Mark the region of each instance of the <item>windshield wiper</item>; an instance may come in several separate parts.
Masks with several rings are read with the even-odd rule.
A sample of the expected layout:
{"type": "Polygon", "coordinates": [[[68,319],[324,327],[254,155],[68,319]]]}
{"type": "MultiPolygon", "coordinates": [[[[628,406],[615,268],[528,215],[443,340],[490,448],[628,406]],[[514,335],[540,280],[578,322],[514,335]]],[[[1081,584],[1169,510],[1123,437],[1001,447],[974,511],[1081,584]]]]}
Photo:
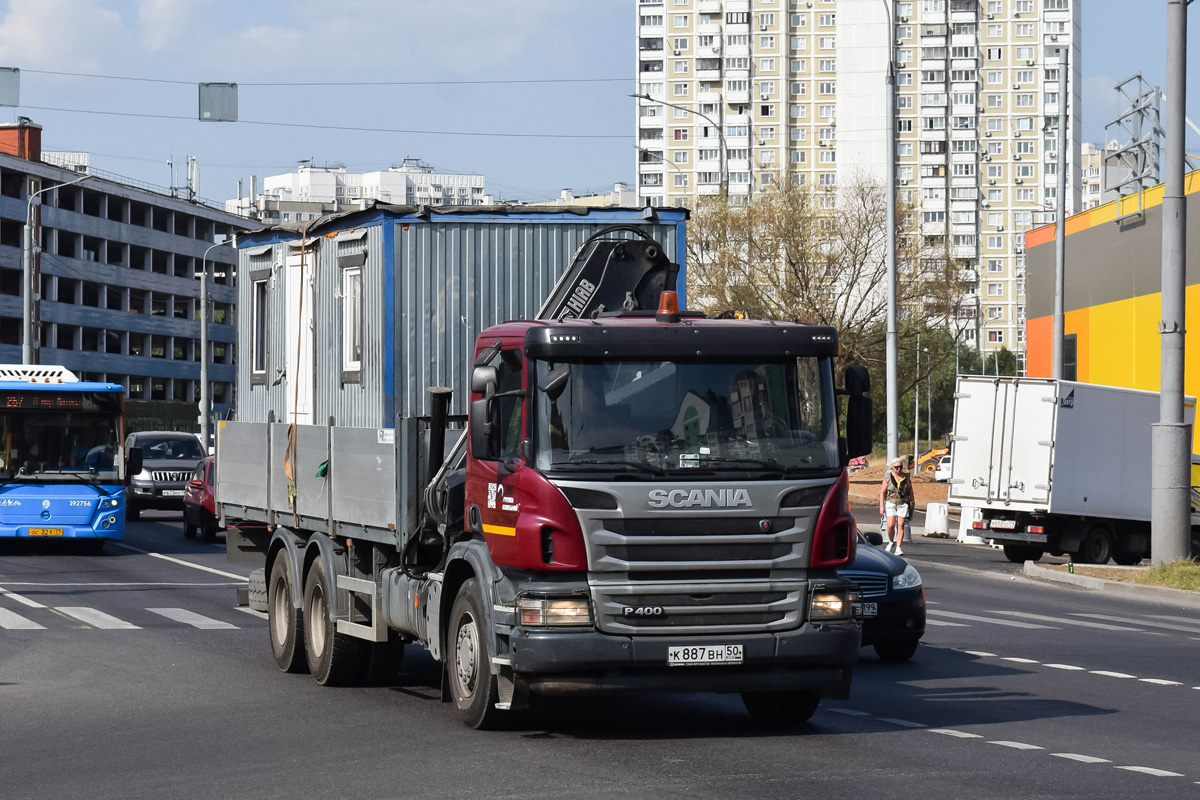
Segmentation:
{"type": "Polygon", "coordinates": [[[603,466],[613,468],[619,468],[634,469],[658,475],[666,474],[663,469],[644,462],[625,460],[593,459],[572,459],[565,462],[557,462],[552,465],[552,469],[572,468],[578,466],[603,466]]]}
{"type": "Polygon", "coordinates": [[[776,459],[770,458],[762,458],[702,455],[697,457],[699,463],[708,465],[725,464],[733,465],[754,466],[786,472],[802,469],[800,466],[785,464],[776,459]]]}

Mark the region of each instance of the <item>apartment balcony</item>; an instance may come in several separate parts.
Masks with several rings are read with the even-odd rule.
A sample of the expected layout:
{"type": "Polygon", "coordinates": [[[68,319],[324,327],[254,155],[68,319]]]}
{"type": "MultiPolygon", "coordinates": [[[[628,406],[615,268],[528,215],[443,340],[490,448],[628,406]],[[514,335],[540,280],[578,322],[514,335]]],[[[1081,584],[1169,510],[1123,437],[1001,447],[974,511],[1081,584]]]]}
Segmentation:
{"type": "Polygon", "coordinates": [[[978,280],[978,274],[976,270],[972,269],[963,269],[957,271],[957,280],[961,282],[968,283],[973,282],[978,280]]]}
{"type": "Polygon", "coordinates": [[[976,258],[978,247],[973,245],[951,245],[951,257],[956,258],[976,258]]]}
{"type": "Polygon", "coordinates": [[[717,39],[713,46],[699,47],[696,48],[696,55],[698,58],[713,57],[721,57],[722,49],[719,43],[721,39],[717,39]]]}
{"type": "Polygon", "coordinates": [[[722,11],[723,3],[719,0],[700,0],[697,6],[697,11],[700,13],[719,13],[722,11]]]}
{"type": "Polygon", "coordinates": [[[748,125],[750,122],[750,118],[748,114],[727,114],[724,121],[726,125],[748,125]]]}
{"type": "Polygon", "coordinates": [[[749,91],[729,91],[725,93],[725,99],[728,104],[735,105],[750,102],[751,96],[749,91]]]}
{"type": "Polygon", "coordinates": [[[698,103],[720,103],[722,99],[722,94],[718,91],[712,91],[708,92],[697,92],[696,99],[698,103]]]}
{"type": "Polygon", "coordinates": [[[702,81],[719,81],[721,78],[721,73],[720,69],[707,69],[701,70],[699,69],[695,71],[695,79],[702,81]]]}
{"type": "Polygon", "coordinates": [[[721,25],[716,23],[703,23],[695,26],[695,35],[709,35],[720,36],[722,32],[721,25]]]}

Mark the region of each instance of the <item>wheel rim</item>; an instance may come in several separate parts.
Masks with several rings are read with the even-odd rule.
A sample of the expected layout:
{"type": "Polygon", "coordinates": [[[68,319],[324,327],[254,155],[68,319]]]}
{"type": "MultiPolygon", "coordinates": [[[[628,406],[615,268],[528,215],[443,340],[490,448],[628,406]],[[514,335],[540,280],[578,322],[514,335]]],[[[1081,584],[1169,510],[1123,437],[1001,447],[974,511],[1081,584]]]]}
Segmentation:
{"type": "Polygon", "coordinates": [[[281,646],[286,640],[289,626],[288,620],[290,607],[286,581],[281,577],[274,580],[271,601],[271,619],[272,633],[276,643],[281,646]]]}
{"type": "Polygon", "coordinates": [[[456,636],[455,649],[456,657],[455,676],[463,695],[469,697],[473,693],[477,675],[477,654],[479,650],[478,627],[471,613],[464,613],[456,636]]]}
{"type": "Polygon", "coordinates": [[[309,605],[307,617],[310,625],[310,635],[309,639],[314,656],[320,658],[323,654],[325,647],[326,625],[326,607],[321,586],[318,582],[313,588],[309,605]]]}

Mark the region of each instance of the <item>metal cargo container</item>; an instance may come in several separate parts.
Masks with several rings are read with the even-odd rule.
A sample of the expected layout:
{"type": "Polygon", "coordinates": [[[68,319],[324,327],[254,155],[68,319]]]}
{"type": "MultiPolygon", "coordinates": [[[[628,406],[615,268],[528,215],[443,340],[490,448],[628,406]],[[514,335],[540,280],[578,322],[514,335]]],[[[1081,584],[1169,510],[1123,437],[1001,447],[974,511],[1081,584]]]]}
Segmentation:
{"type": "Polygon", "coordinates": [[[473,341],[480,331],[504,320],[533,318],[584,241],[613,224],[637,227],[659,242],[677,263],[685,263],[685,209],[607,209],[480,206],[431,208],[377,204],[369,209],[327,216],[306,224],[269,228],[239,237],[237,423],[222,423],[219,439],[218,497],[233,515],[382,541],[401,539],[416,526],[423,471],[418,461],[429,411],[428,387],[445,386],[454,390],[450,417],[465,415],[473,341]],[[296,480],[322,471],[330,473],[327,481],[296,480]],[[297,426],[290,446],[287,428],[297,426]]]}

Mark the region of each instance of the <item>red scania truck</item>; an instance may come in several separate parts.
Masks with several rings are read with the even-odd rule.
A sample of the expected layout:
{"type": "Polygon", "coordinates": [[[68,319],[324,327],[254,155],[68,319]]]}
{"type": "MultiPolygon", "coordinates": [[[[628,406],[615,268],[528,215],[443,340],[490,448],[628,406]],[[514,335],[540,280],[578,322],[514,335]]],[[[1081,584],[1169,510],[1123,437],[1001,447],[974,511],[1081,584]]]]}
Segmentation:
{"type": "Polygon", "coordinates": [[[230,557],[267,558],[251,599],[268,612],[271,649],[282,670],[309,671],[321,685],[386,680],[398,670],[405,642],[421,644],[443,665],[443,693],[471,727],[489,727],[534,698],[574,692],[739,692],[752,716],[771,722],[803,722],[823,696],[846,697],[862,631],[852,609],[858,590],[835,571],[855,560],[856,529],[847,504],[846,461],[870,448],[870,404],[864,372],[848,369],[845,389],[835,389],[836,332],[827,327],[780,322],[711,319],[677,310],[675,286],[686,211],[625,210],[574,214],[380,206],[303,229],[272,229],[241,239],[241,352],[250,354],[239,374],[239,418],[219,430],[217,500],[224,515],[267,523],[263,531],[230,531],[230,557]],[[367,339],[357,351],[355,323],[320,334],[321,321],[361,320],[367,339]],[[838,437],[838,394],[847,395],[847,437],[838,437]],[[347,356],[357,356],[362,373],[347,376],[347,356]],[[539,283],[546,303],[531,306],[539,283]],[[271,339],[274,326],[296,335],[271,339]]]}

